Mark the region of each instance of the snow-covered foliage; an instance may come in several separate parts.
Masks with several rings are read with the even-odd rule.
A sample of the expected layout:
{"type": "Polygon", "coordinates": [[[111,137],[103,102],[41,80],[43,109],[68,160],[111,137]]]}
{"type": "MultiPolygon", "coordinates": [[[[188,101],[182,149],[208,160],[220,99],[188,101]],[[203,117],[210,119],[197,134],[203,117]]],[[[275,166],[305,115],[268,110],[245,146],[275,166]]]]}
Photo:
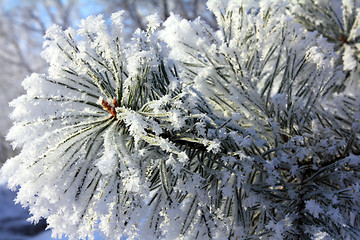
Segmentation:
{"type": "Polygon", "coordinates": [[[360,91],[360,83],[359,78],[360,70],[359,66],[360,58],[360,45],[359,41],[360,37],[360,0],[337,0],[333,1],[321,0],[291,0],[291,11],[302,24],[309,30],[316,30],[318,34],[326,38],[329,42],[333,43],[338,54],[338,58],[337,61],[341,62],[343,69],[349,75],[344,80],[336,83],[337,87],[335,88],[337,91],[341,91],[345,88],[352,89],[354,88],[358,91],[360,91]]]}
{"type": "Polygon", "coordinates": [[[14,124],[7,137],[22,153],[8,160],[1,170],[2,177],[11,189],[20,186],[16,201],[30,208],[33,222],[46,217],[54,236],[69,235],[70,239],[91,238],[98,229],[109,239],[181,239],[358,239],[360,235],[360,201],[359,92],[348,90],[339,93],[338,82],[346,83],[343,68],[339,64],[336,46],[318,33],[309,31],[291,14],[292,4],[282,1],[222,1],[210,0],[207,5],[217,18],[219,30],[214,30],[200,19],[189,21],[172,14],[163,24],[156,15],[148,17],[147,31],[136,30],[130,42],[124,42],[122,12],[113,14],[109,26],[102,16],[92,16],[82,21],[79,28],[63,30],[56,25],[48,29],[43,56],[51,64],[47,75],[33,74],[23,82],[26,94],[12,101],[14,124]]]}

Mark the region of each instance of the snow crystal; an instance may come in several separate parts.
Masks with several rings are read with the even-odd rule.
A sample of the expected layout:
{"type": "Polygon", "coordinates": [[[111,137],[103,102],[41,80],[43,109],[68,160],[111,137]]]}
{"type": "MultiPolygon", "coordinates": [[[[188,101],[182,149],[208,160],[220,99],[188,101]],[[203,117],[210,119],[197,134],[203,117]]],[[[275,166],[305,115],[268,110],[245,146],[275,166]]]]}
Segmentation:
{"type": "Polygon", "coordinates": [[[168,113],[170,114],[169,121],[170,121],[172,126],[173,126],[174,130],[180,130],[181,127],[184,126],[185,122],[185,120],[182,116],[182,113],[178,110],[170,110],[172,111],[168,113]]]}
{"type": "Polygon", "coordinates": [[[180,162],[185,163],[186,163],[190,160],[189,159],[188,155],[184,152],[183,151],[179,153],[178,152],[178,157],[180,162]]]}
{"type": "Polygon", "coordinates": [[[250,137],[252,136],[245,136],[243,139],[242,137],[240,142],[239,140],[239,146],[245,148],[250,147],[253,141],[254,140],[250,137]]]}
{"type": "Polygon", "coordinates": [[[343,60],[344,64],[344,70],[352,70],[357,66],[357,62],[354,56],[353,50],[350,46],[346,44],[344,48],[343,60]]]}
{"type": "Polygon", "coordinates": [[[223,195],[228,197],[232,197],[234,193],[234,187],[233,187],[229,184],[227,184],[221,188],[222,192],[223,195]]]}
{"type": "Polygon", "coordinates": [[[281,107],[285,107],[287,103],[287,101],[286,97],[287,97],[285,93],[280,93],[282,94],[275,94],[272,98],[272,102],[276,105],[280,106],[281,107]]]}
{"type": "Polygon", "coordinates": [[[318,204],[315,200],[311,199],[312,200],[306,200],[305,203],[306,210],[310,212],[315,218],[319,218],[319,214],[323,214],[324,212],[325,211],[321,208],[320,204],[318,204]]]}
{"type": "Polygon", "coordinates": [[[315,239],[313,240],[320,240],[327,239],[328,236],[329,238],[329,234],[328,234],[325,232],[318,232],[314,234],[315,239]]]}
{"type": "Polygon", "coordinates": [[[207,145],[207,151],[215,153],[217,153],[221,151],[221,141],[217,139],[210,141],[206,143],[207,145]]]}
{"type": "Polygon", "coordinates": [[[124,27],[123,20],[123,16],[125,12],[126,11],[120,11],[113,13],[111,16],[112,26],[111,30],[114,37],[120,37],[122,36],[122,32],[124,27]]]}
{"type": "Polygon", "coordinates": [[[330,208],[330,210],[328,210],[327,215],[329,215],[333,222],[338,224],[339,226],[343,224],[344,220],[342,215],[339,209],[340,208],[330,208]]]}
{"type": "Polygon", "coordinates": [[[208,9],[212,11],[213,12],[218,12],[220,8],[221,9],[226,9],[226,8],[228,4],[229,0],[220,0],[222,1],[216,0],[209,0],[208,2],[207,0],[207,5],[208,9]]]}
{"type": "Polygon", "coordinates": [[[78,31],[80,35],[86,35],[90,33],[97,33],[95,32],[102,33],[106,29],[105,20],[103,19],[103,15],[99,14],[100,15],[92,15],[86,18],[87,19],[82,19],[79,25],[79,31],[78,31]]]}
{"type": "Polygon", "coordinates": [[[283,239],[282,233],[286,230],[286,222],[285,220],[281,220],[278,222],[276,222],[272,220],[270,220],[268,224],[264,227],[266,227],[266,229],[273,230],[275,232],[275,236],[274,236],[270,239],[275,239],[273,240],[279,239],[283,239]]]}
{"type": "Polygon", "coordinates": [[[206,125],[204,121],[200,121],[196,123],[195,122],[195,127],[200,137],[201,136],[203,137],[206,136],[206,125]]]}
{"type": "Polygon", "coordinates": [[[118,153],[116,149],[115,143],[112,137],[114,129],[108,129],[104,136],[104,151],[103,155],[96,164],[102,174],[109,174],[114,172],[117,168],[117,161],[118,153]]]}
{"type": "Polygon", "coordinates": [[[153,31],[154,31],[161,25],[162,21],[156,12],[155,14],[147,16],[146,18],[148,22],[148,28],[152,30],[153,31]]]}
{"type": "Polygon", "coordinates": [[[254,195],[250,195],[252,196],[246,197],[243,201],[243,206],[246,208],[250,208],[255,206],[260,202],[258,196],[254,195]]]}

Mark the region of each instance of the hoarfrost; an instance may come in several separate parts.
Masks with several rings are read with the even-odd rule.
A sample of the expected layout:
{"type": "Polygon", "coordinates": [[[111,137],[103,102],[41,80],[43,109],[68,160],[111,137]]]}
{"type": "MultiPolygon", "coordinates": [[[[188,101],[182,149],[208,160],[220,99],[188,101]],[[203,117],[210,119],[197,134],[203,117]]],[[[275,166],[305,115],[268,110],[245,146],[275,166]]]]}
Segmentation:
{"type": "Polygon", "coordinates": [[[324,211],[321,207],[320,204],[315,201],[315,200],[312,199],[310,200],[305,201],[306,209],[308,211],[316,218],[319,218],[319,215],[324,213],[324,211]]]}
{"type": "MultiPolygon", "coordinates": [[[[0,172],[12,190],[20,186],[16,201],[29,208],[34,222],[46,217],[54,237],[68,234],[71,239],[90,238],[98,227],[109,239],[119,239],[124,236],[130,239],[230,239],[251,237],[272,239],[297,238],[303,233],[309,238],[322,239],[333,233],[322,222],[325,218],[345,226],[339,230],[342,236],[348,236],[348,230],[354,228],[357,210],[347,206],[359,202],[358,116],[360,111],[356,90],[348,88],[342,93],[334,94],[334,84],[343,81],[345,74],[335,66],[338,57],[335,44],[295,22],[290,10],[292,4],[281,1],[210,1],[208,6],[217,18],[219,30],[213,29],[201,20],[187,21],[173,14],[162,24],[157,15],[148,16],[148,31],[136,30],[130,42],[123,42],[123,12],[115,13],[111,16],[112,23],[108,25],[101,15],[82,20],[78,29],[63,30],[57,25],[47,30],[43,56],[50,64],[48,75],[33,74],[22,83],[27,93],[12,101],[14,125],[7,136],[14,146],[22,148],[20,154],[6,162],[0,172]],[[300,216],[304,226],[300,234],[298,225],[300,216]]],[[[357,67],[356,49],[344,40],[344,70],[351,70],[357,67]]],[[[323,7],[326,1],[315,1],[323,7]]],[[[343,1],[344,8],[348,8],[347,2],[343,1]]],[[[324,23],[322,18],[315,25],[324,23]]]]}

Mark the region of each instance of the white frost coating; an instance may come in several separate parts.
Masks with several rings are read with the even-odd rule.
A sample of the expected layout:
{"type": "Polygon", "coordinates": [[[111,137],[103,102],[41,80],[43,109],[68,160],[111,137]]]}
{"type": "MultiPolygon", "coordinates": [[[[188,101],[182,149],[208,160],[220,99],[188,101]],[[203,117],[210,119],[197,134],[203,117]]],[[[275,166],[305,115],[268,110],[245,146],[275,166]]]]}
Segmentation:
{"type": "Polygon", "coordinates": [[[120,11],[113,13],[111,16],[111,28],[112,34],[114,37],[118,37],[122,38],[122,32],[124,27],[123,20],[123,16],[125,12],[126,11],[120,11]]]}
{"type": "Polygon", "coordinates": [[[162,21],[156,12],[155,14],[151,15],[150,15],[147,17],[146,18],[148,22],[148,28],[152,30],[150,31],[154,31],[161,25],[162,21]]]}
{"type": "Polygon", "coordinates": [[[342,0],[341,3],[342,1],[343,12],[344,16],[346,16],[350,14],[352,14],[352,12],[355,7],[354,3],[357,1],[351,0],[342,0]]]}
{"type": "Polygon", "coordinates": [[[313,240],[322,240],[327,239],[329,238],[329,234],[328,234],[325,232],[319,232],[315,234],[314,235],[315,239],[313,240]]]}
{"type": "Polygon", "coordinates": [[[112,135],[114,134],[114,129],[108,129],[104,135],[104,151],[103,155],[96,164],[102,174],[114,174],[114,172],[116,172],[119,156],[118,152],[116,151],[116,147],[115,142],[112,135]]]}
{"type": "Polygon", "coordinates": [[[148,123],[140,116],[135,112],[131,111],[128,111],[125,109],[124,113],[120,113],[119,115],[129,128],[129,130],[130,134],[134,137],[135,143],[137,145],[142,138],[142,136],[148,135],[147,134],[145,130],[148,126],[148,123]]]}
{"type": "Polygon", "coordinates": [[[359,36],[359,23],[360,15],[359,13],[360,1],[356,0],[322,1],[324,0],[315,1],[305,0],[299,1],[295,0],[291,0],[290,8],[292,13],[301,19],[300,21],[311,31],[318,31],[318,34],[326,38],[335,45],[338,54],[337,59],[342,60],[344,69],[346,71],[351,70],[352,72],[351,77],[345,81],[351,82],[355,72],[358,75],[359,70],[358,66],[359,58],[359,46],[358,42],[359,36]]]}
{"type": "MultiPolygon", "coordinates": [[[[139,160],[157,158],[150,150],[141,155],[134,153],[133,139],[137,142],[150,131],[157,135],[161,134],[162,130],[156,121],[141,122],[141,118],[130,118],[117,113],[117,108],[122,107],[138,110],[144,104],[161,99],[167,92],[167,81],[177,85],[163,56],[162,47],[154,36],[141,34],[137,35],[142,45],[127,45],[121,41],[123,27],[121,17],[122,13],[112,14],[111,32],[107,27],[101,16],[93,16],[82,21],[79,30],[70,29],[63,31],[57,26],[51,27],[47,32],[43,55],[50,65],[48,76],[35,74],[24,80],[23,85],[27,93],[10,103],[15,108],[12,117],[15,122],[7,137],[17,147],[22,147],[21,153],[6,163],[1,169],[2,178],[8,182],[8,186],[13,189],[20,185],[17,201],[25,206],[29,206],[33,215],[31,220],[36,222],[42,217],[47,218],[49,225],[53,230],[53,236],[69,235],[70,239],[91,238],[99,219],[105,219],[101,226],[104,233],[120,236],[124,234],[132,235],[134,227],[140,220],[135,217],[138,213],[128,211],[135,221],[131,224],[117,223],[119,215],[110,213],[122,209],[135,209],[134,205],[138,204],[148,198],[149,186],[142,174],[146,171],[148,163],[139,160]],[[130,74],[123,68],[132,60],[123,58],[126,54],[133,55],[144,65],[138,65],[140,75],[133,78],[125,78],[130,74]],[[118,200],[127,191],[135,192],[132,203],[118,200]],[[153,88],[153,83],[162,89],[155,94],[150,93],[153,88]],[[141,86],[142,90],[133,88],[127,86],[141,86]],[[160,58],[163,65],[159,71],[160,58]],[[126,129],[129,121],[133,123],[126,129]],[[139,125],[143,130],[139,132],[139,125]],[[119,232],[114,232],[115,227],[119,232]]],[[[180,161],[186,161],[187,156],[182,156],[180,161]]],[[[164,112],[161,103],[158,112],[164,112]]],[[[163,101],[168,102],[164,96],[163,101]]]]}
{"type": "Polygon", "coordinates": [[[226,9],[228,4],[229,0],[220,0],[222,1],[214,0],[210,0],[207,2],[207,6],[212,12],[216,12],[220,9],[226,9]]]}
{"type": "Polygon", "coordinates": [[[283,238],[283,232],[285,232],[286,228],[286,222],[285,220],[281,220],[281,221],[275,223],[274,221],[270,221],[268,225],[266,225],[267,230],[268,229],[272,229],[275,233],[270,239],[272,240],[281,239],[283,238]]]}
{"type": "MultiPolygon", "coordinates": [[[[257,239],[297,239],[302,237],[317,239],[360,237],[360,229],[357,218],[360,199],[359,174],[359,92],[347,84],[339,56],[344,51],[345,69],[357,68],[356,37],[341,38],[331,43],[319,32],[311,32],[297,22],[291,11],[301,8],[293,2],[275,0],[245,1],[232,0],[210,1],[208,6],[217,18],[218,30],[213,29],[199,18],[190,22],[172,14],[162,25],[157,15],[147,17],[149,23],[146,31],[137,30],[129,42],[124,42],[123,12],[114,13],[109,24],[100,16],[92,16],[82,21],[78,29],[63,30],[55,25],[47,31],[43,55],[50,64],[48,75],[33,74],[22,83],[27,93],[12,101],[14,125],[6,136],[14,146],[21,148],[19,155],[7,161],[1,169],[1,178],[13,189],[20,187],[16,201],[30,209],[32,222],[46,217],[54,237],[68,234],[70,239],[92,239],[94,231],[100,230],[108,239],[257,239]],[[335,89],[335,84],[345,85],[345,90],[335,89]],[[336,232],[329,228],[337,226],[336,232]]],[[[341,3],[331,3],[335,13],[341,12],[341,3]]],[[[326,19],[319,19],[313,26],[326,23],[326,19]]],[[[314,1],[325,8],[326,1],[314,1]]],[[[358,31],[355,23],[351,31],[356,35],[358,31]]]]}
{"type": "Polygon", "coordinates": [[[350,46],[346,45],[345,44],[343,58],[344,66],[344,70],[353,70],[357,65],[358,64],[355,58],[353,50],[350,46]]]}
{"type": "Polygon", "coordinates": [[[305,201],[305,206],[306,210],[310,212],[315,218],[319,218],[319,215],[324,213],[324,211],[321,207],[315,200],[312,199],[310,200],[305,201]]]}

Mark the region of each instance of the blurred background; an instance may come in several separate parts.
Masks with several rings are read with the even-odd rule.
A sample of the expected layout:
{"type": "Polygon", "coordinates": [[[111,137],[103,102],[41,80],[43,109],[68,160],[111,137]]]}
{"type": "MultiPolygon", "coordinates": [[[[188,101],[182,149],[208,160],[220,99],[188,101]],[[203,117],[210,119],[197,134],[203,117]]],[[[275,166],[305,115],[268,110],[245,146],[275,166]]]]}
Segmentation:
{"type": "MultiPolygon", "coordinates": [[[[103,14],[105,18],[109,18],[111,13],[121,10],[125,10],[125,30],[126,38],[130,38],[133,31],[138,28],[145,29],[147,24],[145,16],[156,13],[164,20],[173,12],[186,19],[192,20],[200,16],[211,26],[215,28],[216,24],[214,17],[207,9],[205,0],[0,0],[0,166],[8,159],[15,155],[19,149],[13,149],[5,139],[7,133],[12,124],[9,117],[12,110],[9,106],[10,101],[24,93],[21,83],[25,77],[34,72],[39,73],[46,73],[48,67],[46,62],[40,56],[43,43],[43,36],[47,28],[54,24],[60,25],[64,29],[77,26],[81,19],[91,15],[103,14]]],[[[52,239],[49,232],[45,231],[46,225],[45,220],[35,225],[27,222],[28,211],[13,203],[16,193],[7,190],[5,185],[0,185],[0,240],[52,239]]],[[[99,235],[95,239],[102,239],[99,235]]]]}

